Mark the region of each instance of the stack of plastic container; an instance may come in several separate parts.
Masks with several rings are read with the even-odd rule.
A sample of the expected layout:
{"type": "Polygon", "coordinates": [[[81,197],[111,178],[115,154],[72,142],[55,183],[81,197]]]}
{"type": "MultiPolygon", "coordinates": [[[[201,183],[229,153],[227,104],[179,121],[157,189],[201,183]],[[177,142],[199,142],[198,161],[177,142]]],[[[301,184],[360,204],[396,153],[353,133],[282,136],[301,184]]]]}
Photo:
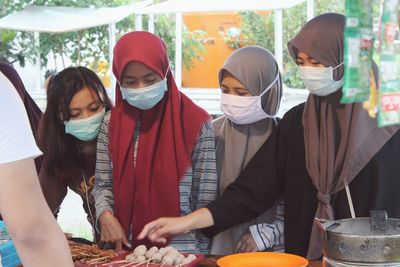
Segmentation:
{"type": "Polygon", "coordinates": [[[1,265],[4,267],[15,267],[21,265],[21,262],[16,252],[14,244],[9,236],[5,225],[3,221],[0,221],[0,245],[1,265]]]}

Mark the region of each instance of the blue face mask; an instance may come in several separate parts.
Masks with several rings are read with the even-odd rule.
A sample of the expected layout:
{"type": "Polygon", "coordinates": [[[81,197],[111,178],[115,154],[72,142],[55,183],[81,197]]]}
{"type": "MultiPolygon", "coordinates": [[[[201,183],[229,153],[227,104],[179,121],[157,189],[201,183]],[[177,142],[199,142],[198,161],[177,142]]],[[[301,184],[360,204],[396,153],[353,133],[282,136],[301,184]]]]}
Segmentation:
{"type": "Polygon", "coordinates": [[[74,120],[64,121],[65,127],[65,132],[72,135],[82,141],[87,141],[94,140],[97,136],[100,129],[100,126],[105,114],[105,107],[103,110],[87,118],[74,120]]]}
{"type": "Polygon", "coordinates": [[[341,88],[343,84],[343,78],[338,81],[334,80],[333,75],[333,70],[341,66],[343,62],[334,68],[330,67],[319,68],[317,67],[310,67],[300,66],[299,76],[303,79],[306,89],[308,89],[310,93],[319,96],[326,96],[331,94],[335,92],[341,88]]]}
{"type": "Polygon", "coordinates": [[[167,84],[167,80],[166,75],[164,79],[150,86],[141,88],[127,88],[120,86],[122,97],[125,100],[131,105],[138,108],[142,110],[146,110],[150,109],[160,102],[168,88],[167,84]]]}

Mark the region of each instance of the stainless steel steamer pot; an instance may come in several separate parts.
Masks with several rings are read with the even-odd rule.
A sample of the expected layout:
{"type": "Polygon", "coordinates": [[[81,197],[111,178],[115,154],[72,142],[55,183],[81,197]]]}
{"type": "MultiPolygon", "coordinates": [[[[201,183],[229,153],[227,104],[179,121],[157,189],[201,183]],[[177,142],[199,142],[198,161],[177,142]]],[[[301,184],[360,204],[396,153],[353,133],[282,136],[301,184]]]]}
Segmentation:
{"type": "MultiPolygon", "coordinates": [[[[376,211],[371,211],[371,217],[346,219],[334,221],[319,221],[321,226],[325,230],[326,236],[324,251],[324,255],[327,261],[332,260],[335,262],[364,264],[368,265],[353,265],[356,266],[400,266],[400,219],[388,218],[386,212],[376,211]]],[[[351,265],[342,265],[345,266],[353,266],[351,265]]]]}

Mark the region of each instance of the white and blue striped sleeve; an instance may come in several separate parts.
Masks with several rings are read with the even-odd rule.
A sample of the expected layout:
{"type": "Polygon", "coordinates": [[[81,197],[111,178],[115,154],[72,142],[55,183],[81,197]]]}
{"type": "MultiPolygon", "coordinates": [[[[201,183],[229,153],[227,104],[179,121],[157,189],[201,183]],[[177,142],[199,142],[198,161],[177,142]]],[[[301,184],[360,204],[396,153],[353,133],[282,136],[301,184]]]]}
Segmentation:
{"type": "Polygon", "coordinates": [[[98,136],[97,143],[96,159],[95,182],[94,187],[92,193],[95,201],[96,217],[96,222],[102,213],[107,210],[113,213],[114,207],[114,198],[112,184],[112,164],[109,152],[108,143],[108,125],[110,120],[110,116],[111,112],[107,112],[105,116],[102,123],[98,136]]]}
{"type": "Polygon", "coordinates": [[[272,249],[275,251],[279,251],[283,249],[284,243],[284,204],[283,200],[277,204],[276,209],[276,216],[273,222],[268,224],[266,223],[258,224],[250,226],[250,232],[256,243],[258,247],[259,251],[263,251],[267,249],[272,249]]]}

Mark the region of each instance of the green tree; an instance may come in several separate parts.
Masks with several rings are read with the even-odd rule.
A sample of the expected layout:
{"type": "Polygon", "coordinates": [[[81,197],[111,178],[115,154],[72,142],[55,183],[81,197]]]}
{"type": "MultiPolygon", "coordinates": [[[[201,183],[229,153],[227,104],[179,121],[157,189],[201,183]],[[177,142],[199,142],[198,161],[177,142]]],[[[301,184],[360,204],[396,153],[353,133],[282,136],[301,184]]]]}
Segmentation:
{"type": "MultiPolygon", "coordinates": [[[[239,12],[242,21],[241,24],[241,34],[239,40],[235,39],[225,38],[229,45],[230,44],[232,48],[237,48],[246,45],[259,45],[273,52],[275,48],[274,33],[274,12],[266,13],[268,14],[253,12],[239,12]]],[[[298,88],[305,88],[298,74],[298,69],[291,57],[287,49],[286,45],[299,31],[306,22],[307,16],[306,12],[307,8],[305,1],[304,3],[283,11],[283,44],[284,42],[283,58],[284,66],[283,64],[284,81],[289,87],[298,88]]],[[[315,11],[315,15],[329,12],[344,13],[344,6],[345,0],[315,0],[314,3],[315,11]]]]}
{"type": "Polygon", "coordinates": [[[174,16],[170,15],[158,15],[156,16],[155,17],[155,34],[161,38],[162,38],[166,45],[168,53],[169,61],[170,61],[171,69],[174,69],[175,61],[174,62],[175,56],[175,20],[174,16]]]}
{"type": "MultiPolygon", "coordinates": [[[[50,33],[40,33],[40,47],[36,47],[34,42],[33,33],[29,32],[0,31],[0,57],[2,61],[6,61],[12,63],[18,62],[22,65],[28,60],[35,62],[38,49],[40,53],[42,66],[46,66],[48,62],[50,53],[54,56],[53,60],[56,61],[56,56],[60,57],[63,63],[63,68],[66,67],[65,62],[66,57],[76,65],[80,65],[89,66],[94,69],[103,68],[104,62],[108,62],[109,57],[108,38],[108,25],[78,31],[54,34],[50,33]]],[[[188,69],[192,68],[194,63],[194,59],[202,60],[201,53],[205,51],[203,43],[204,32],[200,31],[189,31],[184,26],[183,35],[183,66],[188,69]]],[[[167,47],[172,68],[174,68],[175,48],[175,15],[157,15],[155,19],[155,33],[165,41],[167,47]]],[[[83,1],[73,0],[35,0],[34,5],[61,6],[86,7],[109,7],[118,6],[133,2],[130,0],[87,0],[83,1]]],[[[12,4],[13,0],[2,0],[0,17],[24,8],[33,2],[30,0],[19,0],[17,4],[12,4]]],[[[124,33],[135,29],[135,18],[133,14],[116,24],[117,38],[124,33]]],[[[144,28],[146,28],[147,22],[147,16],[143,16],[144,28]]]]}
{"type": "MultiPolygon", "coordinates": [[[[205,52],[204,41],[206,34],[204,31],[199,30],[189,31],[185,25],[183,25],[182,48],[182,54],[183,67],[189,70],[194,66],[196,60],[203,60],[201,54],[205,52]]],[[[176,68],[175,67],[175,27],[175,15],[157,15],[155,18],[155,34],[164,40],[167,47],[170,64],[172,69],[176,68]]]]}
{"type": "Polygon", "coordinates": [[[187,70],[191,70],[194,66],[196,61],[200,61],[203,60],[202,54],[206,52],[204,45],[205,40],[206,32],[199,30],[190,31],[184,26],[183,37],[183,49],[182,47],[183,53],[182,57],[183,59],[183,67],[187,69],[187,70]]]}
{"type": "MultiPolygon", "coordinates": [[[[35,54],[35,48],[31,45],[33,38],[33,34],[25,32],[18,32],[6,30],[0,30],[0,62],[17,63],[24,67],[26,59],[28,59],[34,62],[34,60],[31,55],[35,54]]],[[[6,15],[24,8],[28,3],[28,1],[2,0],[0,3],[0,18],[6,15]]]]}
{"type": "MultiPolygon", "coordinates": [[[[97,66],[100,62],[107,61],[109,57],[108,42],[108,26],[104,25],[79,31],[58,34],[44,33],[40,35],[40,47],[41,59],[44,66],[47,65],[48,56],[51,52],[54,55],[59,55],[64,62],[65,57],[69,57],[73,64],[77,65],[92,66],[97,66]]],[[[113,7],[130,3],[130,0],[115,0],[111,1],[105,0],[87,0],[83,1],[73,0],[36,0],[35,5],[61,6],[84,7],[113,7]]],[[[131,26],[134,20],[133,16],[129,16],[124,23],[118,23],[116,28],[118,32],[124,32],[131,26]]],[[[62,67],[66,67],[65,63],[62,67]]]]}
{"type": "MultiPolygon", "coordinates": [[[[304,88],[304,85],[302,81],[299,76],[298,68],[294,61],[291,57],[288,50],[286,45],[300,30],[302,26],[306,23],[307,19],[306,9],[307,9],[306,3],[303,3],[292,8],[288,9],[283,12],[284,30],[283,34],[284,52],[283,61],[284,59],[284,81],[287,86],[294,88],[304,88]]],[[[315,7],[314,15],[317,16],[324,13],[332,12],[337,13],[344,14],[345,0],[314,0],[314,9],[315,7]]]]}
{"type": "MultiPolygon", "coordinates": [[[[34,42],[33,33],[29,32],[0,31],[1,40],[0,53],[2,61],[13,63],[18,61],[22,66],[26,59],[35,62],[38,48],[40,53],[42,64],[46,67],[49,54],[59,55],[64,63],[64,59],[67,55],[74,64],[79,64],[88,65],[90,62],[108,59],[108,26],[101,26],[80,31],[56,34],[44,33],[40,33],[40,48],[36,47],[34,42]]],[[[1,3],[0,16],[2,17],[13,12],[21,10],[30,4],[40,5],[55,6],[92,7],[116,6],[132,2],[129,0],[115,0],[111,1],[105,0],[87,0],[83,1],[73,0],[38,0],[34,1],[28,0],[3,0],[1,3]]],[[[127,24],[133,21],[132,16],[126,19],[124,23],[117,24],[117,30],[122,31],[128,31],[127,24]]]]}

